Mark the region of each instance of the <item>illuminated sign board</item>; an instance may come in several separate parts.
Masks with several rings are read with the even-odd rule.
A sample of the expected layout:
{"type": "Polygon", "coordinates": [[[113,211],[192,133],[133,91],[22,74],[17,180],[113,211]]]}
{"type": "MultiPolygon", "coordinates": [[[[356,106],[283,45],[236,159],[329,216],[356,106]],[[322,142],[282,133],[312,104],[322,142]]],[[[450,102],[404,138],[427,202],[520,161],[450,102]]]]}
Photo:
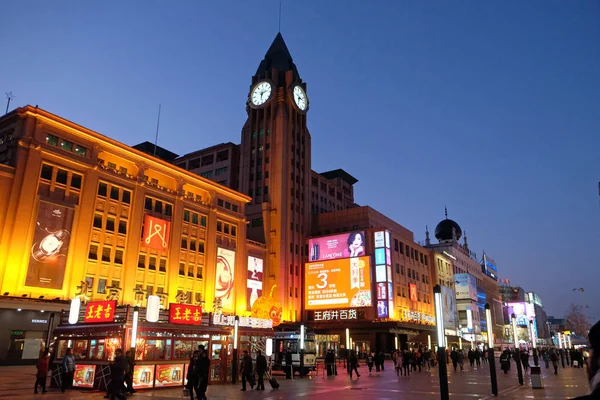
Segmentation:
{"type": "Polygon", "coordinates": [[[349,233],[339,234],[309,239],[309,261],[321,261],[364,256],[365,254],[365,239],[363,230],[349,233]]]}
{"type": "Polygon", "coordinates": [[[246,291],[246,297],[247,311],[251,311],[253,303],[262,295],[263,287],[263,260],[257,257],[249,256],[248,259],[247,282],[246,291]]]}
{"type": "Polygon", "coordinates": [[[441,288],[443,310],[444,316],[444,327],[450,329],[456,329],[456,316],[457,312],[455,294],[453,289],[443,286],[441,288]]]}
{"type": "Polygon", "coordinates": [[[378,283],[376,284],[377,292],[377,300],[387,300],[388,298],[388,284],[386,283],[378,283]]]}
{"type": "Polygon", "coordinates": [[[113,300],[107,301],[91,302],[87,303],[84,318],[84,323],[89,323],[114,322],[114,315],[117,302],[113,300]]]}
{"type": "Polygon", "coordinates": [[[385,235],[384,231],[374,232],[374,239],[375,247],[377,248],[381,248],[385,247],[385,235]]]}
{"type": "MultiPolygon", "coordinates": [[[[238,327],[263,328],[273,328],[273,321],[270,319],[266,319],[249,317],[245,317],[239,316],[238,327]]],[[[220,326],[235,326],[235,316],[227,316],[220,314],[212,314],[212,324],[220,326]]]]}
{"type": "Polygon", "coordinates": [[[97,365],[76,364],[73,376],[73,387],[89,388],[93,388],[94,384],[96,369],[97,365]]]}
{"type": "Polygon", "coordinates": [[[392,261],[390,245],[391,239],[389,230],[377,231],[373,233],[374,237],[375,249],[374,253],[376,266],[376,274],[375,278],[377,283],[377,318],[384,318],[393,317],[394,310],[393,293],[391,289],[392,275],[392,271],[391,267],[392,261]]]}
{"type": "Polygon", "coordinates": [[[377,265],[376,268],[376,282],[385,282],[386,280],[386,271],[387,267],[384,265],[377,265]]]}
{"type": "Polygon", "coordinates": [[[416,311],[409,310],[404,308],[400,317],[401,321],[406,322],[416,322],[420,324],[431,325],[435,325],[435,317],[416,311]]]}
{"type": "Polygon", "coordinates": [[[146,247],[161,251],[168,250],[170,235],[170,222],[150,215],[144,215],[144,222],[142,238],[142,245],[146,247]]]}
{"type": "Polygon", "coordinates": [[[377,301],[377,314],[378,318],[387,318],[389,315],[389,306],[388,301],[384,300],[380,301],[377,301]]]}
{"type": "Polygon", "coordinates": [[[376,249],[375,250],[375,264],[378,265],[382,264],[386,264],[386,260],[385,249],[383,248],[378,248],[376,249]]]}
{"type": "Polygon", "coordinates": [[[316,311],[314,312],[313,321],[327,321],[350,320],[354,320],[358,319],[358,313],[356,309],[344,309],[340,310],[336,310],[316,311]]]}
{"type": "Polygon", "coordinates": [[[223,309],[228,310],[233,310],[234,306],[233,301],[235,261],[235,251],[217,247],[217,257],[215,279],[215,298],[220,298],[223,309]]]}
{"type": "Polygon", "coordinates": [[[454,274],[456,297],[457,300],[469,300],[478,301],[477,293],[476,278],[468,273],[461,273],[459,274],[454,274]]]}
{"type": "Polygon", "coordinates": [[[366,256],[318,262],[308,263],[305,266],[305,310],[312,310],[329,309],[337,306],[341,308],[354,307],[371,307],[371,282],[370,257],[366,256]]]}
{"type": "Polygon", "coordinates": [[[171,303],[169,309],[169,322],[174,324],[191,325],[200,325],[202,316],[202,310],[201,306],[190,305],[184,304],[175,304],[171,303]]]}

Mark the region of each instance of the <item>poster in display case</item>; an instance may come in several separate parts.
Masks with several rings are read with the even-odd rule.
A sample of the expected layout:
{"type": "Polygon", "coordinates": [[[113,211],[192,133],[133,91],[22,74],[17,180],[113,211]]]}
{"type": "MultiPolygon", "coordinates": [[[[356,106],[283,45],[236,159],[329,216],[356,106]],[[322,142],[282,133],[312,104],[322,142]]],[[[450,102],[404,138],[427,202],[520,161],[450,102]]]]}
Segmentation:
{"type": "Polygon", "coordinates": [[[154,371],[155,365],[136,365],[134,367],[133,384],[134,388],[152,388],[154,381],[154,371]]]}
{"type": "Polygon", "coordinates": [[[184,368],[184,364],[165,364],[163,365],[157,365],[155,375],[155,387],[159,387],[180,386],[183,384],[184,368]]]}
{"type": "Polygon", "coordinates": [[[94,386],[95,375],[96,369],[96,365],[76,364],[73,380],[73,386],[83,388],[93,388],[94,386]]]}

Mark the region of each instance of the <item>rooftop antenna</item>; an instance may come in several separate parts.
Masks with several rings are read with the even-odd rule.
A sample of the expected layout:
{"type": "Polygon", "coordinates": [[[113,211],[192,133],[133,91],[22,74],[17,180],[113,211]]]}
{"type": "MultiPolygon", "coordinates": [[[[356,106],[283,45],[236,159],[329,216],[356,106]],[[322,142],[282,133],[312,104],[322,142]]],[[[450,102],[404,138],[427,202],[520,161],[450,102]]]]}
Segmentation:
{"type": "Polygon", "coordinates": [[[161,106],[159,103],[158,113],[158,117],[157,121],[156,132],[154,148],[154,154],[152,155],[156,156],[157,146],[158,137],[159,131],[160,118],[161,110],[161,106]]]}
{"type": "Polygon", "coordinates": [[[278,33],[282,32],[281,31],[281,15],[282,5],[282,1],[280,0],[279,5],[279,20],[278,33]]]}
{"type": "Polygon", "coordinates": [[[16,97],[12,94],[12,90],[11,92],[5,92],[7,101],[6,111],[5,114],[9,113],[8,112],[11,100],[15,98],[16,97]]]}

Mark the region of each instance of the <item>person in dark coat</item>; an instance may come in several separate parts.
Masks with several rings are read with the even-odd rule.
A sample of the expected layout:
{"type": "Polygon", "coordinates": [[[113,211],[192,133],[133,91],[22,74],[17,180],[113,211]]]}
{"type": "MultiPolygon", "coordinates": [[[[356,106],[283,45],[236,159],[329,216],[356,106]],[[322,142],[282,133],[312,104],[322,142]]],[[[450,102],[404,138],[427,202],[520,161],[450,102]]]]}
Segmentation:
{"type": "Polygon", "coordinates": [[[285,353],[286,374],[286,379],[290,379],[292,378],[293,370],[293,363],[291,350],[290,352],[289,349],[285,353]]]}
{"type": "Polygon", "coordinates": [[[369,370],[369,374],[371,374],[374,363],[374,358],[372,354],[373,353],[368,353],[366,357],[366,362],[369,370]]]}
{"type": "Polygon", "coordinates": [[[257,385],[256,391],[257,390],[265,390],[264,383],[264,379],[265,371],[266,373],[268,367],[267,364],[267,360],[260,350],[257,351],[256,366],[256,372],[258,376],[257,385]]]}
{"type": "Polygon", "coordinates": [[[600,321],[593,326],[589,332],[588,337],[591,349],[590,356],[587,361],[588,363],[588,368],[587,370],[590,388],[590,394],[576,398],[575,400],[596,400],[600,399],[600,321]]]}
{"type": "Polygon", "coordinates": [[[66,353],[63,357],[63,362],[62,362],[64,370],[65,370],[62,378],[61,391],[64,392],[67,388],[71,388],[73,384],[73,381],[76,363],[71,348],[67,348],[66,353]]]}
{"type": "Polygon", "coordinates": [[[255,388],[253,382],[251,375],[253,374],[253,361],[251,356],[249,355],[247,350],[244,350],[244,355],[240,369],[240,374],[242,377],[242,391],[246,391],[246,382],[249,381],[251,389],[255,388]]]}
{"type": "Polygon", "coordinates": [[[133,395],[137,391],[133,387],[133,375],[135,363],[135,358],[134,351],[129,350],[125,353],[128,363],[128,367],[125,373],[125,377],[124,379],[127,386],[126,391],[133,395]]]}
{"type": "Polygon", "coordinates": [[[458,353],[454,348],[450,354],[450,358],[452,362],[455,373],[457,371],[458,361],[458,353]]]}
{"type": "Polygon", "coordinates": [[[194,400],[194,390],[198,399],[203,399],[199,389],[200,377],[198,360],[200,355],[198,351],[194,351],[191,359],[189,365],[187,373],[187,383],[186,387],[189,391],[190,397],[191,400],[194,400]]]}
{"type": "Polygon", "coordinates": [[[208,354],[205,350],[203,345],[199,345],[199,357],[197,363],[198,374],[199,380],[198,389],[198,393],[197,393],[199,400],[207,400],[206,392],[209,380],[210,360],[208,354]]]}
{"type": "Polygon", "coordinates": [[[526,351],[522,351],[520,354],[521,362],[525,372],[527,372],[529,367],[529,353],[526,351]]]}
{"type": "Polygon", "coordinates": [[[351,350],[350,354],[349,359],[350,370],[349,371],[350,378],[352,378],[352,372],[355,371],[357,377],[361,377],[357,369],[358,365],[358,359],[355,352],[351,350]]]}
{"type": "Polygon", "coordinates": [[[36,366],[37,370],[36,375],[36,380],[34,389],[34,393],[37,394],[38,392],[38,385],[41,386],[42,393],[47,393],[46,387],[46,383],[49,367],[49,358],[45,353],[38,361],[36,366]]]}
{"type": "Polygon", "coordinates": [[[113,400],[117,398],[121,400],[125,399],[125,395],[123,394],[124,380],[125,374],[128,369],[128,363],[127,359],[124,355],[122,349],[115,349],[115,358],[113,363],[111,366],[111,375],[110,394],[109,396],[110,400],[113,400]]]}
{"type": "Polygon", "coordinates": [[[333,374],[334,369],[335,357],[334,352],[330,349],[329,349],[325,357],[325,361],[327,372],[327,376],[332,376],[333,374]]]}

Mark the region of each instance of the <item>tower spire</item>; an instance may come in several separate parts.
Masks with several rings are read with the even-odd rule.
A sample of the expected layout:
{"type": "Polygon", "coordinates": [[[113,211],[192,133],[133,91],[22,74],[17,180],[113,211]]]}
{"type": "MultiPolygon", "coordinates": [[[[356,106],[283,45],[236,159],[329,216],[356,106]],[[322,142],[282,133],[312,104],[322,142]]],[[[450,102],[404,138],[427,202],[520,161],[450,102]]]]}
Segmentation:
{"type": "Polygon", "coordinates": [[[447,206],[445,206],[445,218],[448,219],[448,215],[447,206]]]}
{"type": "Polygon", "coordinates": [[[278,28],[278,33],[281,33],[281,15],[282,5],[282,1],[280,0],[279,5],[279,11],[278,28]]]}
{"type": "Polygon", "coordinates": [[[431,244],[429,234],[428,227],[426,224],[426,246],[429,246],[431,244]]]}

